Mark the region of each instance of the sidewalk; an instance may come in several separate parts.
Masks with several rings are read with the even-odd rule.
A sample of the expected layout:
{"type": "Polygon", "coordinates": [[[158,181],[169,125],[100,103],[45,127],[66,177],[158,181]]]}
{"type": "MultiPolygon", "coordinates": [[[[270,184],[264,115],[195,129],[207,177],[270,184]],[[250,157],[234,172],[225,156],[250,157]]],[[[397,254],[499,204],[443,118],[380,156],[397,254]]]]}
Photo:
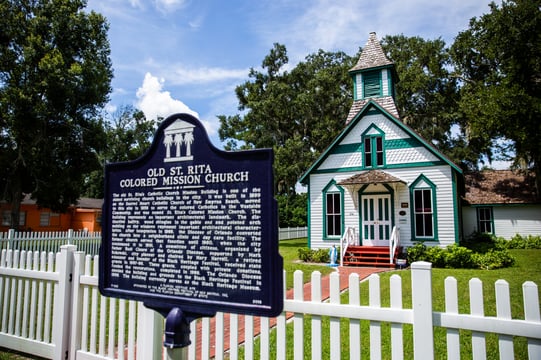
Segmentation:
{"type": "MultiPolygon", "coordinates": [[[[353,273],[357,273],[361,281],[372,274],[390,270],[385,268],[355,267],[337,267],[336,270],[340,276],[340,290],[342,291],[348,288],[349,275],[353,273]]],[[[215,352],[215,329],[216,331],[215,316],[210,320],[210,356],[214,358],[215,352]]],[[[321,290],[322,302],[330,297],[329,282],[329,275],[321,277],[321,290]]],[[[229,313],[224,316],[224,322],[223,326],[225,330],[224,337],[224,351],[228,350],[230,346],[229,332],[230,324],[229,313]]],[[[245,323],[243,315],[238,315],[238,338],[239,344],[244,343],[245,333],[245,323]]],[[[201,352],[202,345],[201,342],[201,325],[199,322],[197,331],[198,335],[197,340],[197,353],[199,358],[201,352]]],[[[311,300],[311,282],[304,284],[304,297],[305,301],[311,300]]],[[[260,317],[254,317],[254,337],[260,334],[260,317]]],[[[286,291],[286,299],[293,299],[293,289],[286,291]]],[[[270,328],[274,327],[276,323],[276,318],[270,318],[270,328]]],[[[285,317],[289,319],[294,314],[288,313],[285,317]]]]}

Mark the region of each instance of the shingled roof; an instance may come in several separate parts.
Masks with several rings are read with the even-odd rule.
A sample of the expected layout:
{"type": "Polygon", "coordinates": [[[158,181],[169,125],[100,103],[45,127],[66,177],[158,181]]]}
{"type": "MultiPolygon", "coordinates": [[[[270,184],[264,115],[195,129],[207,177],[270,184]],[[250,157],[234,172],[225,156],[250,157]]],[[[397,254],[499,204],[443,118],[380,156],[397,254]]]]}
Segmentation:
{"type": "Polygon", "coordinates": [[[541,203],[536,197],[533,172],[526,172],[507,170],[486,170],[479,172],[465,173],[465,194],[464,199],[468,204],[473,205],[508,204],[530,204],[541,203]]]}
{"type": "Polygon", "coordinates": [[[384,171],[378,170],[371,170],[369,171],[363,172],[352,176],[339,182],[338,185],[347,185],[364,184],[368,184],[387,183],[400,182],[404,183],[406,182],[384,171]]]}
{"type": "Polygon", "coordinates": [[[366,105],[369,101],[375,102],[388,112],[392,116],[399,120],[399,115],[394,100],[390,95],[385,97],[363,99],[354,101],[351,107],[346,120],[347,125],[366,105]]]}
{"type": "Polygon", "coordinates": [[[372,68],[390,65],[394,64],[386,57],[386,56],[378,40],[375,32],[371,32],[369,35],[369,38],[365,46],[362,50],[361,54],[357,63],[350,71],[357,71],[372,68]]]}

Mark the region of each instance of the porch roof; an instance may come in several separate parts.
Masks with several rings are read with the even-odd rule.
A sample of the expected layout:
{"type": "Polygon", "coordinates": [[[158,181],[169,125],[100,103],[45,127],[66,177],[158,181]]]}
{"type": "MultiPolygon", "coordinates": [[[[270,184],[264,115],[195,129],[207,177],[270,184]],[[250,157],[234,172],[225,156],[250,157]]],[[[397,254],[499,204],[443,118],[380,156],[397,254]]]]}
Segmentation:
{"type": "Polygon", "coordinates": [[[352,176],[339,182],[338,181],[338,185],[355,185],[366,184],[389,183],[398,183],[398,182],[406,184],[405,181],[390,174],[384,171],[380,170],[370,170],[352,176]]]}

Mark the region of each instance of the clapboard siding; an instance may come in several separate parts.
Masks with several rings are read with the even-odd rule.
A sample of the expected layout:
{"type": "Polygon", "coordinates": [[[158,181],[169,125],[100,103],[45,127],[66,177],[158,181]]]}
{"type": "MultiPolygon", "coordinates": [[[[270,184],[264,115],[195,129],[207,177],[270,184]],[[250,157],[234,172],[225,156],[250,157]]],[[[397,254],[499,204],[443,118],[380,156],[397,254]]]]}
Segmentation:
{"type": "MultiPolygon", "coordinates": [[[[541,236],[541,205],[530,205],[500,206],[492,206],[493,213],[494,234],[499,237],[510,239],[518,234],[523,236],[532,235],[541,236]]],[[[478,230],[476,207],[463,207],[463,219],[464,235],[467,236],[478,230]]]]}
{"type": "MultiPolygon", "coordinates": [[[[391,175],[403,180],[405,184],[399,183],[394,185],[394,212],[395,226],[400,226],[400,236],[403,246],[415,245],[412,240],[411,217],[412,204],[410,204],[410,193],[409,186],[422,174],[436,185],[438,242],[433,244],[444,246],[455,243],[459,237],[455,230],[455,204],[454,197],[456,193],[452,179],[452,170],[450,166],[444,165],[440,166],[424,167],[387,170],[385,171],[391,175]],[[405,210],[407,214],[403,216],[399,215],[400,210],[405,210]],[[409,205],[404,209],[400,207],[402,203],[409,205]]],[[[356,171],[345,172],[310,175],[310,243],[312,248],[327,248],[337,241],[323,239],[323,195],[322,190],[332,181],[339,182],[357,173],[356,171]]],[[[360,218],[358,206],[354,206],[354,201],[349,193],[344,191],[344,227],[354,227],[358,235],[360,218]]],[[[369,185],[366,192],[385,192],[389,191],[382,185],[369,185]]]]}

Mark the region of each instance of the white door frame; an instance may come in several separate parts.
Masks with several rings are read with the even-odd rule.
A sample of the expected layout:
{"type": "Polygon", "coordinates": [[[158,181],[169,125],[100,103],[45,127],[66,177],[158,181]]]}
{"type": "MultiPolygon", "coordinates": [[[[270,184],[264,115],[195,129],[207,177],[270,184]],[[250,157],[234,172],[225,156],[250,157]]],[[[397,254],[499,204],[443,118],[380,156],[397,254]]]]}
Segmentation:
{"type": "Polygon", "coordinates": [[[393,226],[392,221],[392,205],[391,203],[392,197],[390,193],[380,194],[373,194],[367,193],[360,196],[360,217],[359,221],[360,229],[360,238],[362,246],[388,246],[393,226]]]}

